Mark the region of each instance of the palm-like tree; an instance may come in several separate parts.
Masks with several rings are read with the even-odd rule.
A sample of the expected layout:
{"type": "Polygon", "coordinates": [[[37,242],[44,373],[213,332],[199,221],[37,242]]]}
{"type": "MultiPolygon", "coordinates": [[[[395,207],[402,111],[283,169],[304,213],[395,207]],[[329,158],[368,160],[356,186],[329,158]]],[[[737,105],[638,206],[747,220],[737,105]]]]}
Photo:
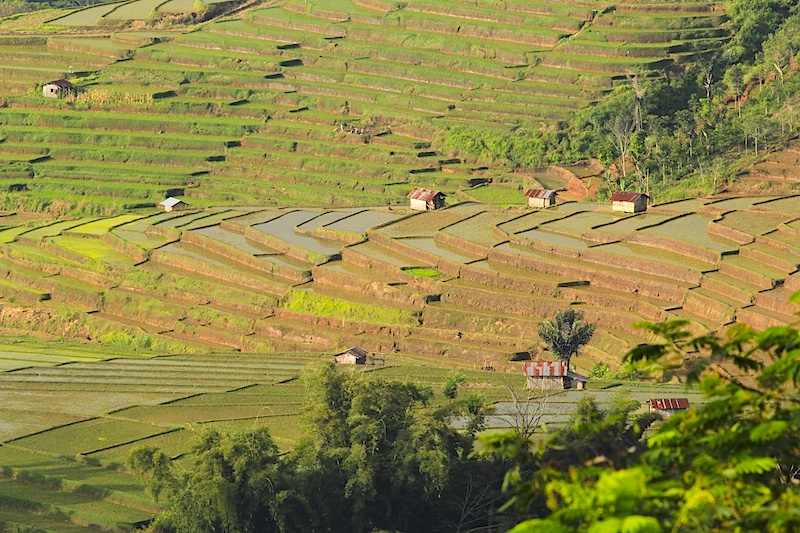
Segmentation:
{"type": "Polygon", "coordinates": [[[577,354],[581,347],[589,342],[595,330],[595,325],[584,322],[584,312],[570,308],[557,312],[555,319],[547,319],[541,323],[538,332],[540,337],[560,360],[565,361],[569,369],[571,357],[577,354]]]}

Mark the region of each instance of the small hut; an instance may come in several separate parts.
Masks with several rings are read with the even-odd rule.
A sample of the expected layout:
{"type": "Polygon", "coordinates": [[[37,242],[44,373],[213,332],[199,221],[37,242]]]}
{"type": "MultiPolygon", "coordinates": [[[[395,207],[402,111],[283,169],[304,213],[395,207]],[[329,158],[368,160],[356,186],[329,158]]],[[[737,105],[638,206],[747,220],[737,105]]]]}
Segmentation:
{"type": "Polygon", "coordinates": [[[539,208],[543,208],[555,205],[557,194],[555,190],[535,189],[530,189],[525,192],[525,195],[528,199],[528,203],[529,207],[539,208]]]}
{"type": "Polygon", "coordinates": [[[523,363],[523,373],[527,378],[527,388],[532,389],[556,390],[573,389],[583,390],[588,380],[586,377],[571,371],[565,361],[550,362],[532,361],[523,363]]]}
{"type": "Polygon", "coordinates": [[[59,79],[48,83],[43,86],[43,96],[50,98],[60,98],[75,92],[75,88],[74,85],[65,79],[59,79]]]}
{"type": "Polygon", "coordinates": [[[179,199],[172,197],[170,197],[158,204],[158,207],[166,212],[176,211],[180,211],[185,210],[189,205],[179,199]]]}
{"type": "Polygon", "coordinates": [[[367,352],[361,348],[357,347],[353,347],[344,352],[334,355],[335,361],[337,364],[360,365],[366,364],[367,352]]]}
{"type": "Polygon", "coordinates": [[[414,210],[418,210],[422,211],[438,209],[444,206],[445,195],[441,191],[432,190],[416,187],[407,196],[410,200],[410,208],[414,210]]]}
{"type": "Polygon", "coordinates": [[[637,213],[646,211],[649,198],[647,194],[634,192],[616,191],[610,198],[612,205],[612,210],[628,213],[637,213]]]}
{"type": "Polygon", "coordinates": [[[660,399],[652,399],[648,400],[650,413],[658,413],[664,418],[668,418],[680,411],[688,409],[690,405],[687,398],[664,398],[660,399]]]}

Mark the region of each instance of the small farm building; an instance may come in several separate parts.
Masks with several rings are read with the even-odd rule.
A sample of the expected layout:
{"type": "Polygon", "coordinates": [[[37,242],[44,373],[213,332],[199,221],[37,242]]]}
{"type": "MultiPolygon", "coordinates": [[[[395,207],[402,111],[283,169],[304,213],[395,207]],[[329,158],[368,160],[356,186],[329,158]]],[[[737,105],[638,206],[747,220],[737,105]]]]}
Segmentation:
{"type": "Polygon", "coordinates": [[[663,399],[652,399],[648,400],[649,407],[651,413],[660,413],[664,418],[668,418],[678,412],[689,408],[689,402],[687,398],[665,398],[663,399]]]}
{"type": "Polygon", "coordinates": [[[523,374],[527,376],[527,387],[530,389],[550,389],[554,390],[571,389],[583,390],[588,379],[586,377],[569,370],[567,363],[563,361],[553,362],[528,361],[523,364],[523,374]]]}
{"type": "Polygon", "coordinates": [[[43,96],[51,98],[60,98],[75,91],[74,85],[65,79],[60,79],[48,83],[43,86],[43,96]]]}
{"type": "Polygon", "coordinates": [[[438,209],[444,206],[445,195],[439,191],[425,189],[417,187],[412,190],[407,196],[410,200],[410,205],[411,209],[423,211],[428,210],[438,209]]]}
{"type": "Polygon", "coordinates": [[[530,189],[525,192],[525,195],[528,199],[528,203],[529,207],[542,208],[555,205],[557,194],[555,190],[535,189],[530,189]]]}
{"type": "Polygon", "coordinates": [[[362,365],[366,364],[367,352],[361,348],[357,347],[353,347],[344,352],[343,352],[334,356],[336,364],[362,365]]]}
{"type": "Polygon", "coordinates": [[[616,191],[610,198],[612,205],[612,210],[616,211],[620,211],[628,213],[636,213],[646,211],[649,198],[647,194],[634,192],[616,191]]]}
{"type": "Polygon", "coordinates": [[[159,208],[160,208],[167,212],[176,211],[180,211],[185,209],[189,206],[183,201],[173,197],[170,197],[163,201],[159,204],[159,208]]]}

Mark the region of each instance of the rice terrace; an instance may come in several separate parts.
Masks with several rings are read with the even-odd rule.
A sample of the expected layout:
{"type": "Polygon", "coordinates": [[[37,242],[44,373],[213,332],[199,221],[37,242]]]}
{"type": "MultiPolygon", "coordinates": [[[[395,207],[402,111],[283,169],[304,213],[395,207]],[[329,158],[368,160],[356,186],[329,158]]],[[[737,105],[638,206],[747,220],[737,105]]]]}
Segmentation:
{"type": "MultiPolygon", "coordinates": [[[[797,15],[784,13],[762,34],[746,33],[741,1],[385,0],[133,0],[106,3],[59,1],[0,5],[0,200],[0,532],[120,532],[147,528],[166,508],[129,459],[145,445],[160,448],[176,467],[191,471],[197,437],[210,429],[229,436],[266,427],[281,455],[305,445],[314,369],[355,346],[367,354],[367,364],[340,371],[368,383],[398,381],[432,391],[427,405],[447,410],[460,387],[491,407],[480,433],[513,427],[521,416],[516,395],[527,394],[523,364],[556,358],[537,331],[561,311],[573,308],[595,330],[565,368],[587,378],[586,390],[558,390],[538,400],[535,444],[572,428],[577,406],[588,396],[609,413],[626,400],[642,415],[653,398],[685,398],[693,407],[708,401],[679,368],[648,376],[624,355],[660,338],[641,324],[681,320],[690,335],[724,335],[733,326],[797,326],[800,284],[800,184],[798,134],[797,15]],[[643,204],[617,209],[629,197],[643,204]]],[[[514,523],[493,522],[490,509],[488,525],[437,530],[506,531],[514,523]]],[[[457,416],[450,424],[465,432],[469,417],[457,416]]]]}

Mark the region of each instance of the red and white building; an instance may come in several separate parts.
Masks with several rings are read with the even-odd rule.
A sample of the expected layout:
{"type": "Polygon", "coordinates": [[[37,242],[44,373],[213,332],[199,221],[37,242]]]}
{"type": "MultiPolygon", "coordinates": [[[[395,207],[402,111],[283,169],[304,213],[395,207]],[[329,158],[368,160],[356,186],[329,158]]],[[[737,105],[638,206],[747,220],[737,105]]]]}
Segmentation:
{"type": "Polygon", "coordinates": [[[528,361],[523,364],[523,374],[527,376],[527,387],[530,389],[544,389],[559,390],[576,388],[580,390],[584,389],[588,378],[569,370],[567,363],[563,361],[552,362],[532,361],[528,361]]]}
{"type": "Polygon", "coordinates": [[[664,398],[660,399],[652,399],[648,400],[650,413],[658,413],[664,418],[668,418],[680,411],[687,410],[690,406],[689,402],[687,398],[664,398]]]}

